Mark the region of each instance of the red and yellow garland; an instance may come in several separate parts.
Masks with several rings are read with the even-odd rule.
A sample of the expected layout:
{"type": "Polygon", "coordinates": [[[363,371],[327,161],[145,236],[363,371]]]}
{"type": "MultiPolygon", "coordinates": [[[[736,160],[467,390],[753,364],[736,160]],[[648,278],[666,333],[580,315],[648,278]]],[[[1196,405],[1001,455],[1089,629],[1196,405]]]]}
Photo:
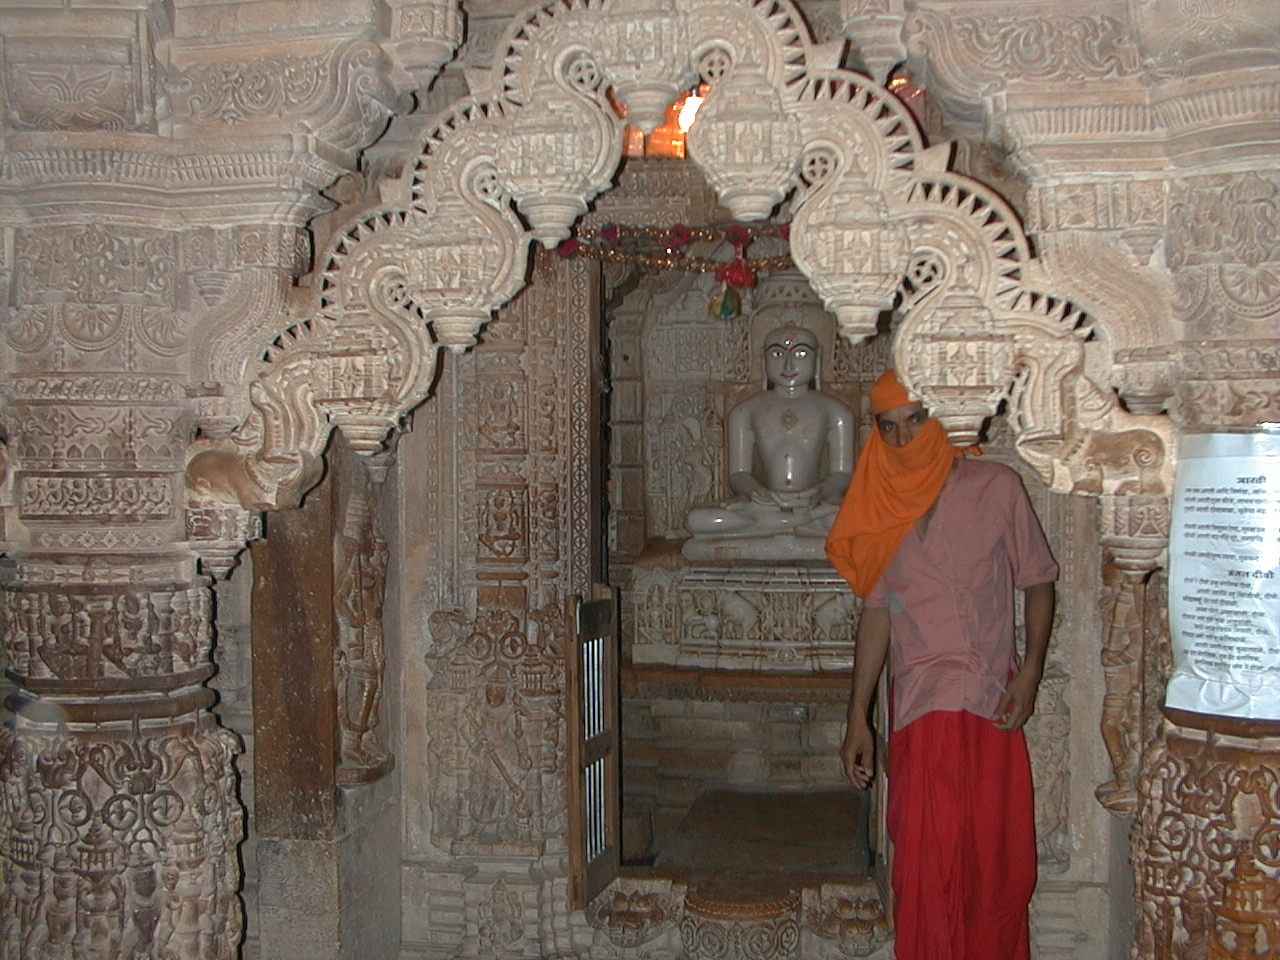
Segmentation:
{"type": "Polygon", "coordinates": [[[740,224],[732,224],[726,227],[690,227],[680,223],[667,228],[622,225],[609,223],[599,228],[584,228],[557,247],[556,252],[563,260],[585,255],[606,262],[625,263],[650,271],[681,269],[687,272],[712,272],[722,288],[710,303],[710,311],[716,316],[733,317],[740,312],[740,297],[737,290],[755,287],[758,274],[794,267],[789,251],[771,257],[748,259],[745,250],[759,237],[779,237],[788,241],[790,224],[750,227],[740,224]],[[734,249],[734,258],[728,261],[690,255],[686,248],[696,242],[716,242],[727,241],[734,249]],[[651,250],[657,245],[661,252],[651,250]]]}

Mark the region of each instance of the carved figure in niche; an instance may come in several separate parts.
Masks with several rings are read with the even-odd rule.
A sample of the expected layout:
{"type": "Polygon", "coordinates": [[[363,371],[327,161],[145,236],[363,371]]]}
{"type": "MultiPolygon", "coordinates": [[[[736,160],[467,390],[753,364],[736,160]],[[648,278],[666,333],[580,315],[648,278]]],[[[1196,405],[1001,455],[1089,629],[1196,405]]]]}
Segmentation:
{"type": "Polygon", "coordinates": [[[212,956],[214,937],[212,884],[203,877],[203,863],[180,865],[166,865],[162,871],[162,882],[165,889],[165,903],[157,928],[156,938],[161,960],[186,960],[190,957],[212,956]]]}
{"type": "Polygon", "coordinates": [[[1062,695],[1067,679],[1059,664],[1050,662],[1045,671],[1035,712],[1027,723],[1027,742],[1035,787],[1035,832],[1040,871],[1059,873],[1068,868],[1070,859],[1069,810],[1068,800],[1070,711],[1062,695]]]}
{"type": "Polygon", "coordinates": [[[650,474],[652,487],[649,495],[650,533],[664,538],[681,535],[686,504],[704,502],[714,492],[716,473],[714,461],[718,454],[709,438],[722,433],[722,425],[710,397],[703,391],[689,391],[659,398],[659,412],[654,423],[648,429],[647,443],[651,454],[650,474]]]}
{"type": "Polygon", "coordinates": [[[490,890],[490,896],[481,902],[479,930],[481,942],[489,955],[499,955],[499,951],[518,943],[522,935],[520,900],[516,892],[511,890],[501,877],[490,890]]]}
{"type": "Polygon", "coordinates": [[[1100,803],[1111,810],[1122,813],[1132,812],[1136,804],[1136,774],[1141,745],[1140,721],[1142,705],[1143,585],[1137,577],[1129,575],[1112,562],[1103,567],[1103,585],[1106,592],[1105,607],[1109,607],[1105,644],[1100,656],[1106,684],[1102,708],[1101,731],[1113,768],[1113,779],[1099,786],[1095,792],[1100,803]]]}
{"type": "Polygon", "coordinates": [[[685,605],[685,609],[681,618],[684,625],[687,636],[691,638],[712,640],[719,634],[720,620],[714,598],[711,592],[703,590],[695,590],[687,594],[689,603],[685,605]]]}
{"type": "Polygon", "coordinates": [[[119,874],[112,868],[80,869],[81,882],[79,887],[76,914],[77,933],[74,942],[76,952],[84,956],[116,957],[122,940],[125,912],[125,889],[119,874]]]}
{"type": "Polygon", "coordinates": [[[122,954],[123,960],[141,960],[152,956],[155,934],[160,917],[162,901],[154,865],[136,858],[129,871],[129,907],[133,922],[126,937],[122,954]]]}
{"type": "Polygon", "coordinates": [[[485,685],[483,698],[463,721],[467,727],[473,756],[468,785],[468,813],[474,825],[476,839],[495,841],[505,840],[504,830],[514,819],[526,824],[534,814],[527,798],[526,775],[532,765],[525,733],[525,722],[528,716],[508,669],[499,663],[493,669],[485,685]],[[514,756],[509,748],[514,743],[514,756]]]}
{"type": "Polygon", "coordinates": [[[127,675],[148,675],[162,669],[163,646],[155,639],[154,627],[155,617],[147,600],[129,591],[119,598],[117,608],[119,636],[115,642],[104,647],[104,655],[117,664],[127,675]]]}
{"type": "MultiPolygon", "coordinates": [[[[72,960],[76,918],[76,880],[71,859],[66,854],[55,855],[51,887],[52,895],[47,903],[44,924],[34,928],[33,934],[37,939],[28,945],[32,956],[36,960],[72,960]]],[[[135,954],[125,953],[127,960],[133,960],[135,954]]]]}
{"type": "Polygon", "coordinates": [[[729,413],[726,430],[729,482],[735,498],[693,507],[684,522],[692,536],[681,548],[685,558],[699,560],[763,559],[823,559],[823,545],[853,472],[855,417],[848,405],[818,389],[818,339],[801,326],[782,326],[764,337],[765,389],[738,404],[729,413]]]}
{"type": "Polygon", "coordinates": [[[376,528],[367,491],[362,488],[350,496],[336,557],[337,577],[334,601],[338,630],[335,664],[341,737],[340,752],[342,767],[379,775],[390,761],[389,753],[374,738],[382,694],[382,676],[385,657],[382,621],[386,574],[389,555],[387,545],[376,528]]]}
{"type": "Polygon", "coordinates": [[[3,940],[1,944],[4,958],[25,956],[31,933],[24,937],[23,931],[34,931],[38,929],[36,921],[39,917],[41,901],[41,875],[38,864],[15,860],[12,869],[6,872],[8,881],[0,904],[3,908],[3,940]]]}
{"type": "Polygon", "coordinates": [[[89,633],[89,618],[78,598],[73,606],[72,598],[62,593],[52,593],[47,596],[52,626],[52,641],[39,647],[40,657],[55,677],[69,677],[81,675],[88,657],[88,650],[84,639],[89,633]]]}
{"type": "Polygon", "coordinates": [[[818,628],[821,635],[830,641],[844,641],[852,639],[852,628],[856,618],[858,605],[852,595],[844,594],[835,594],[822,601],[813,614],[813,622],[818,628]]]}

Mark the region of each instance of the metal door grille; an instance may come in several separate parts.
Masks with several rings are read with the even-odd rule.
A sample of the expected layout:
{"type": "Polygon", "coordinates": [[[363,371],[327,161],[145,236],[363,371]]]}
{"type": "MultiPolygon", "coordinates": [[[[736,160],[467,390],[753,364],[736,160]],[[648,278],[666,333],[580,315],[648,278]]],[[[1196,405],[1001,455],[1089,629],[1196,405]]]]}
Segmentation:
{"type": "Polygon", "coordinates": [[[574,907],[582,908],[618,874],[619,844],[617,601],[614,591],[602,585],[595,590],[596,599],[587,602],[575,597],[570,601],[570,622],[575,625],[572,648],[566,656],[570,736],[571,855],[574,907]]]}

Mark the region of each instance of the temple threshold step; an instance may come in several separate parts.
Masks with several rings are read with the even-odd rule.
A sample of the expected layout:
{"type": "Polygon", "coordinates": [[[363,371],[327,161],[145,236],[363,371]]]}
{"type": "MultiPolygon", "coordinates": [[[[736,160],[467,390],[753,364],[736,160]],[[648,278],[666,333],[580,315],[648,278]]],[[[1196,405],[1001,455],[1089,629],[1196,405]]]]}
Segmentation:
{"type": "Polygon", "coordinates": [[[868,795],[849,788],[801,791],[710,790],[698,797],[670,842],[647,868],[629,867],[588,909],[589,922],[618,946],[654,949],[663,941],[677,948],[681,960],[721,960],[746,956],[756,960],[834,960],[852,957],[888,958],[890,933],[881,891],[871,875],[867,839],[868,795]]]}

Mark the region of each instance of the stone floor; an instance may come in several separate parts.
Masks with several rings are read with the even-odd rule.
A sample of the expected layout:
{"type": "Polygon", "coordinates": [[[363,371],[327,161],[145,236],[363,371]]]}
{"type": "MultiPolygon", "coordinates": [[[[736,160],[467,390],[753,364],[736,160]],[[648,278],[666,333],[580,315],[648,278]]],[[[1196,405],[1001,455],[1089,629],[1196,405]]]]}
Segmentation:
{"type": "Polygon", "coordinates": [[[653,872],[681,879],[701,896],[739,901],[776,899],[803,887],[867,876],[869,869],[868,832],[868,795],[860,790],[785,792],[709,791],[697,799],[671,841],[656,856],[653,872]]]}

